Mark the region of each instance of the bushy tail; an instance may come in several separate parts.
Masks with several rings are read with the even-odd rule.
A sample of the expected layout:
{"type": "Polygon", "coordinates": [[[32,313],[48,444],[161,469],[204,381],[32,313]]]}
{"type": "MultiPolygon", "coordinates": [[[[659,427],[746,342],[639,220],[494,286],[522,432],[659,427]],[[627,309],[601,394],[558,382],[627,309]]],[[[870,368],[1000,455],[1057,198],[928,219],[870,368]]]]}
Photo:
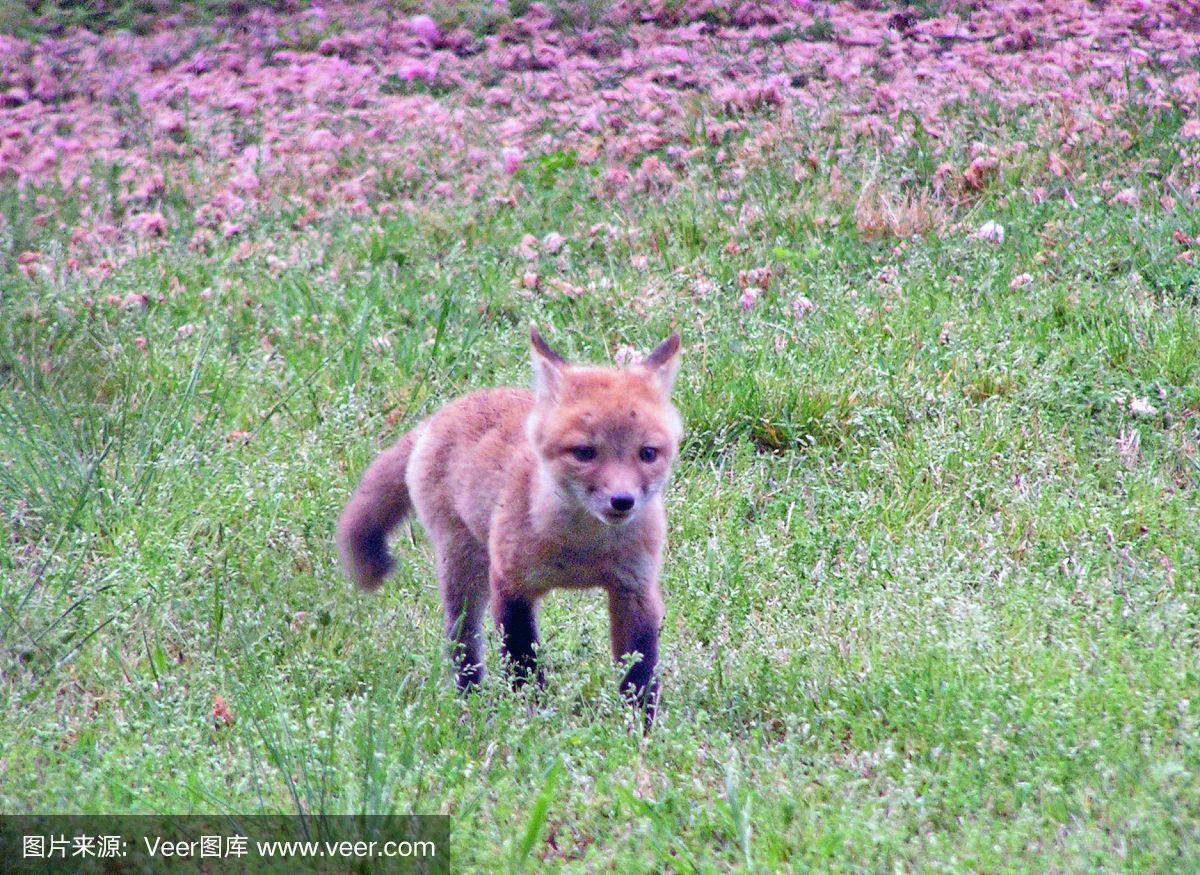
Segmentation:
{"type": "Polygon", "coordinates": [[[375,591],[394,566],[387,544],[387,534],[403,521],[412,508],[405,473],[415,441],[415,430],[407,434],[377,457],[364,473],[357,488],[340,517],[337,526],[336,541],[347,574],[363,591],[375,591]]]}

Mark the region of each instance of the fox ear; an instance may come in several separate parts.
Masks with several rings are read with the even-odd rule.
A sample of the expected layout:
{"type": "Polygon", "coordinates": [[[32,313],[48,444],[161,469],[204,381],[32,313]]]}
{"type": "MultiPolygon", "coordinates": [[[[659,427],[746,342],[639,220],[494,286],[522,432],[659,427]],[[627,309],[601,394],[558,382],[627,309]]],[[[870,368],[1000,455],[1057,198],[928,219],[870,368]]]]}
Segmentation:
{"type": "Polygon", "coordinates": [[[550,399],[556,396],[562,381],[562,373],[568,364],[565,359],[551,348],[540,335],[535,326],[530,327],[530,336],[534,374],[534,387],[536,396],[540,399],[550,399]]]}
{"type": "Polygon", "coordinates": [[[647,368],[655,379],[664,395],[669,395],[680,364],[680,336],[676,331],[649,354],[643,362],[643,366],[647,368]]]}

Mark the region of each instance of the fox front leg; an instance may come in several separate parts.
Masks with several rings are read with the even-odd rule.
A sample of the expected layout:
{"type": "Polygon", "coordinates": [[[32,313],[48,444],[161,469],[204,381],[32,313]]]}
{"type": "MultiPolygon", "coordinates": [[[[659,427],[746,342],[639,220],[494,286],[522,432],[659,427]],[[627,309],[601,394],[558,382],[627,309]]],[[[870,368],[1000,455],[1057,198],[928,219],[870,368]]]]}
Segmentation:
{"type": "Polygon", "coordinates": [[[656,715],[659,693],[659,682],[657,672],[659,638],[664,612],[663,601],[657,583],[650,583],[639,589],[616,588],[609,591],[609,604],[612,651],[615,659],[620,660],[633,656],[636,661],[628,670],[621,682],[620,691],[626,699],[641,707],[645,718],[645,725],[648,730],[656,715]]]}
{"type": "Polygon", "coordinates": [[[494,621],[501,636],[501,649],[502,657],[509,671],[513,688],[518,689],[531,679],[535,680],[539,689],[545,688],[545,677],[537,659],[537,648],[539,644],[536,603],[532,599],[522,596],[494,592],[492,604],[494,621]]]}

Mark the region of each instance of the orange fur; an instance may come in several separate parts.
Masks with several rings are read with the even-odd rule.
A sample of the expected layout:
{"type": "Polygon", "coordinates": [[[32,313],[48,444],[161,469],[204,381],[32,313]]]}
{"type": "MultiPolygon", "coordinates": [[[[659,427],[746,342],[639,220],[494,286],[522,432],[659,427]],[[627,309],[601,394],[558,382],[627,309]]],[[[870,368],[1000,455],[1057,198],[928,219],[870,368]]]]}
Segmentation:
{"type": "Polygon", "coordinates": [[[608,592],[614,657],[640,656],[621,685],[644,705],[652,719],[658,693],[655,667],[663,607],[658,581],[666,530],[662,493],[678,450],[683,425],[668,396],[679,362],[679,336],[674,334],[641,363],[625,369],[571,366],[532,331],[535,390],[497,389],[477,391],[454,401],[417,426],[371,464],[338,523],[337,541],[348,573],[363,589],[376,589],[392,566],[384,537],[413,509],[433,543],[448,635],[455,649],[460,687],[467,690],[483,676],[481,623],[488,604],[502,636],[502,649],[519,684],[536,670],[537,610],[541,597],[554,588],[600,588],[608,592]]]}

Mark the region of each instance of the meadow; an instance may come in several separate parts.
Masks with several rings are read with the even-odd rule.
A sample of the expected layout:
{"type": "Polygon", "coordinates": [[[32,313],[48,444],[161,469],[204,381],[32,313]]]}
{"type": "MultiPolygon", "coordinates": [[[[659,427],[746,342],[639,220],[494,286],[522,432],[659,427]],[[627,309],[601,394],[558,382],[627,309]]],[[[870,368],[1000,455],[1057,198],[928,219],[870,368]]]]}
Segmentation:
{"type": "Polygon", "coordinates": [[[1200,20],[1183,2],[620,3],[0,4],[0,812],[448,813],[456,871],[1186,872],[1200,869],[1200,41],[1200,20]],[[618,699],[602,598],[562,592],[547,599],[542,621],[548,685],[541,699],[506,688],[489,635],[489,677],[478,696],[455,695],[427,540],[406,524],[394,546],[399,570],[378,595],[357,594],[337,568],[332,525],[376,451],[449,399],[476,387],[529,384],[528,325],[573,359],[623,364],[678,329],[684,344],[676,401],[688,430],[669,495],[661,710],[651,734],[618,699]]]}

